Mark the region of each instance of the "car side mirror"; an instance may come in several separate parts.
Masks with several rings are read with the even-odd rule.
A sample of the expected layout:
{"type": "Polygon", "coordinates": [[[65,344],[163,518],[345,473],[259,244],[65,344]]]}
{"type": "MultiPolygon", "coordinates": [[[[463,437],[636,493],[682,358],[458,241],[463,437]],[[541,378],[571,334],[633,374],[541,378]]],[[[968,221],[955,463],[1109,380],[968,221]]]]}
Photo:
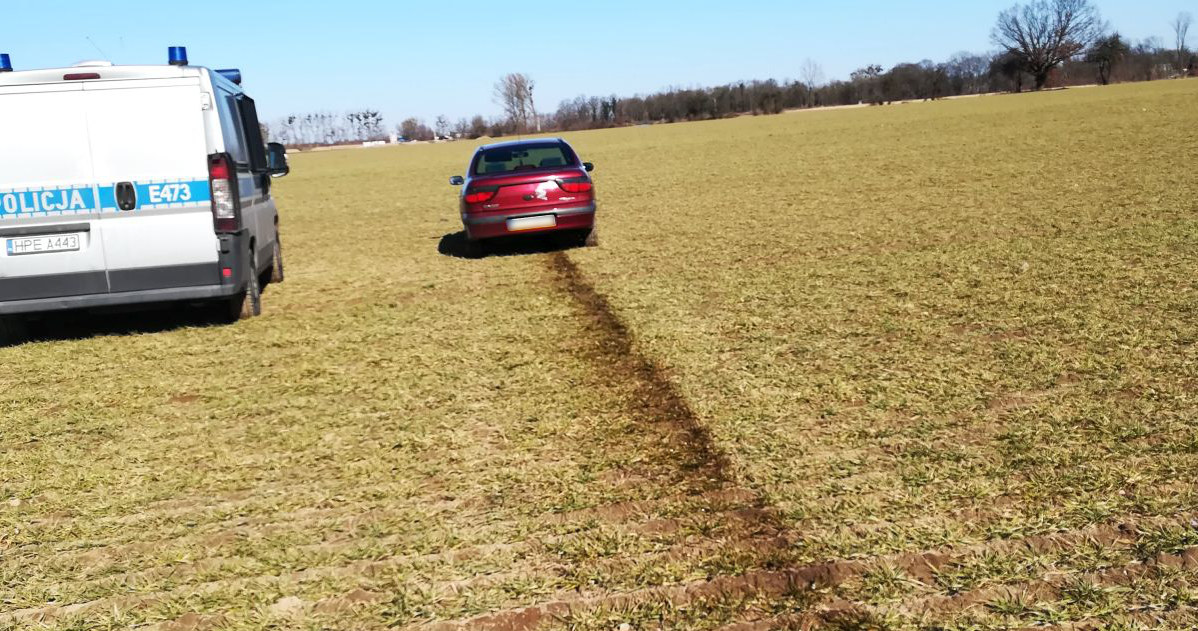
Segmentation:
{"type": "Polygon", "coordinates": [[[583,165],[585,171],[590,172],[594,170],[594,164],[589,162],[584,162],[583,165]]]}
{"type": "Polygon", "coordinates": [[[456,175],[449,178],[449,183],[454,186],[459,186],[464,184],[464,179],[461,175],[456,175]]]}
{"type": "Polygon", "coordinates": [[[271,177],[281,177],[287,175],[290,171],[286,156],[286,147],[280,143],[272,142],[267,144],[267,169],[271,177]]]}

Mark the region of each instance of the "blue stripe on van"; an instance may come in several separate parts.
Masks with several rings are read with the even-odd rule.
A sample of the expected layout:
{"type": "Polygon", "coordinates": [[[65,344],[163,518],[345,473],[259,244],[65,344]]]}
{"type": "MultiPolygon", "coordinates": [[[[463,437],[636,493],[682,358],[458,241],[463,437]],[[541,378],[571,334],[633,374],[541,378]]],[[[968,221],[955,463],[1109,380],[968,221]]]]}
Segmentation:
{"type": "MultiPolygon", "coordinates": [[[[28,215],[58,215],[105,211],[118,211],[115,195],[115,183],[95,186],[79,186],[0,191],[0,218],[28,215]]],[[[151,209],[195,206],[208,204],[210,200],[209,180],[199,180],[155,180],[134,183],[137,195],[137,209],[151,209]]]]}
{"type": "Polygon", "coordinates": [[[115,190],[114,186],[103,186],[97,188],[97,192],[99,201],[99,207],[103,210],[117,210],[118,208],[115,198],[115,190]]]}
{"type": "Polygon", "coordinates": [[[70,214],[96,210],[96,199],[92,187],[75,186],[0,192],[0,216],[9,216],[21,214],[70,214]]]}
{"type": "MultiPolygon", "coordinates": [[[[148,182],[134,182],[137,203],[135,210],[194,206],[208,203],[210,199],[209,181],[205,180],[152,181],[148,182]]],[[[115,184],[98,186],[98,192],[101,211],[118,211],[115,193],[115,184]]]]}
{"type": "Polygon", "coordinates": [[[151,208],[176,206],[184,204],[210,201],[210,194],[209,181],[201,180],[171,182],[143,183],[136,183],[138,204],[139,208],[147,207],[151,208]]]}

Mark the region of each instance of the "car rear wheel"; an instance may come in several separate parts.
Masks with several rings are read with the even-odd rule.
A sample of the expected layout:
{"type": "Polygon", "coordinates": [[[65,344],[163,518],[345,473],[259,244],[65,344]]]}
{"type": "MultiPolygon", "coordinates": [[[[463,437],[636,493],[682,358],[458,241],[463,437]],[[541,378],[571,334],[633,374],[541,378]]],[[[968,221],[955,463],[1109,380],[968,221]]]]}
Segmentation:
{"type": "Polygon", "coordinates": [[[593,226],[589,229],[583,230],[573,233],[570,240],[571,245],[575,247],[596,247],[598,244],[598,237],[597,226],[593,226]]]}

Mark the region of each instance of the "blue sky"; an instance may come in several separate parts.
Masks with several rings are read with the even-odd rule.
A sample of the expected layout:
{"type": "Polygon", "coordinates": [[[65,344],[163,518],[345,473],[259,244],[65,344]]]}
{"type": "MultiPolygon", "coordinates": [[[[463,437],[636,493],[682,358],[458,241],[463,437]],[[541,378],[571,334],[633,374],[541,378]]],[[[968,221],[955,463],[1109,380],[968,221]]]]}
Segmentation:
{"type": "MultiPolygon", "coordinates": [[[[942,60],[958,51],[990,50],[989,33],[998,12],[1014,0],[848,0],[833,2],[762,0],[667,2],[592,0],[588,2],[406,2],[363,0],[345,2],[212,0],[201,2],[3,0],[0,52],[10,52],[17,67],[53,67],[101,57],[119,63],[165,63],[168,45],[186,45],[194,65],[242,68],[246,88],[256,99],[264,119],[319,109],[341,111],[368,106],[382,111],[391,125],[410,114],[427,119],[498,113],[490,88],[506,72],[526,72],[535,79],[538,109],[548,111],[577,94],[630,95],[675,86],[711,85],[752,78],[797,78],[805,58],[819,62],[828,78],[844,78],[854,69],[873,62],[888,67],[901,61],[942,60]]],[[[1094,0],[1106,20],[1135,41],[1149,36],[1171,39],[1168,21],[1182,9],[1198,15],[1198,0],[1094,0]]]]}

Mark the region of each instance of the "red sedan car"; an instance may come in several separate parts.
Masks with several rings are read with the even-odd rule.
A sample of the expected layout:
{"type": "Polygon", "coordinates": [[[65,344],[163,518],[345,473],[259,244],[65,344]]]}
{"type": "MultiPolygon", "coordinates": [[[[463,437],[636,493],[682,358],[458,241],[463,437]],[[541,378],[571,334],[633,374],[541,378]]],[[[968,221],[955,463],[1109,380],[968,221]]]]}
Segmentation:
{"type": "Polygon", "coordinates": [[[556,233],[566,236],[579,245],[594,245],[596,240],[595,221],[596,204],[594,187],[588,172],[593,170],[593,164],[581,162],[572,148],[562,139],[531,139],[481,146],[472,156],[467,177],[455,176],[449,179],[451,184],[463,187],[460,199],[460,212],[470,253],[478,253],[483,240],[514,235],[556,233]]]}

